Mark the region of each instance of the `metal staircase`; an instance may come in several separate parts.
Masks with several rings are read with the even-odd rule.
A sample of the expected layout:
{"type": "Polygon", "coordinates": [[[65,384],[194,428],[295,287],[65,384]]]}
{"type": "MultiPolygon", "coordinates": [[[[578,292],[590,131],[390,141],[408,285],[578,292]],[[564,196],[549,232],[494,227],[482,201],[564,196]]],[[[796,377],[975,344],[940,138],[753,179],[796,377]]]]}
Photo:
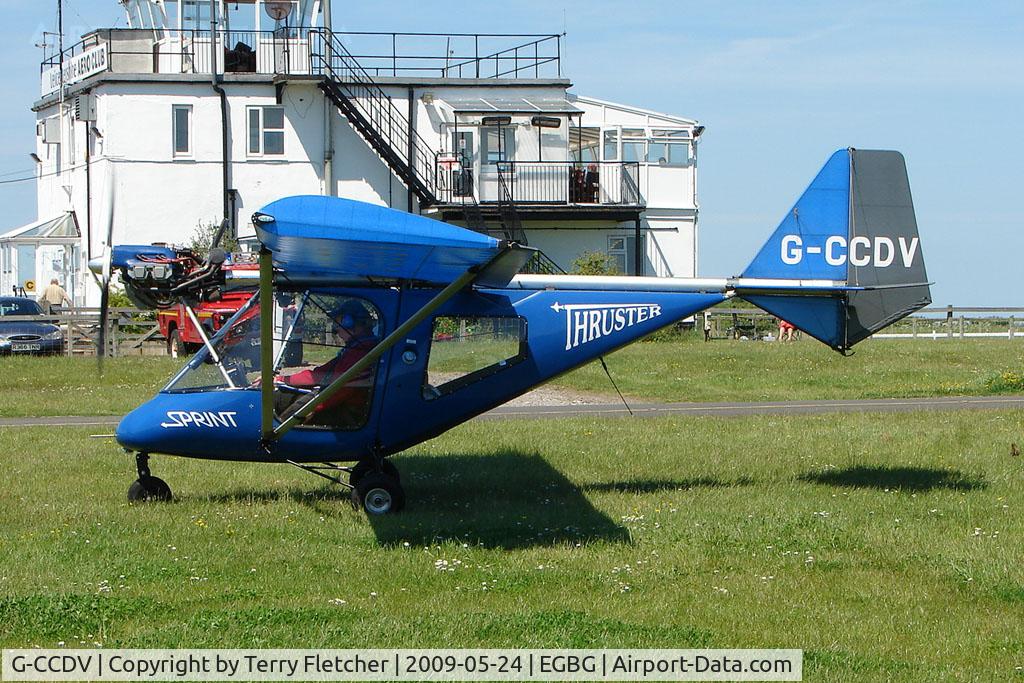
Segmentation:
{"type": "Polygon", "coordinates": [[[511,172],[509,165],[498,162],[498,212],[504,231],[506,239],[513,241],[525,246],[529,244],[514,202],[507,177],[511,172]]]}
{"type": "Polygon", "coordinates": [[[566,271],[562,268],[553,260],[541,251],[537,251],[518,272],[525,274],[534,274],[555,275],[566,274],[566,271]]]}
{"type": "Polygon", "coordinates": [[[310,32],[311,66],[313,72],[324,77],[319,86],[371,147],[403,182],[420,198],[421,207],[437,203],[438,192],[435,171],[435,152],[414,130],[409,119],[352,56],[335,34],[323,28],[310,32]]]}
{"type": "MultiPolygon", "coordinates": [[[[324,29],[310,30],[311,72],[324,77],[319,86],[369,145],[403,182],[419,197],[421,207],[437,204],[441,189],[437,173],[436,152],[415,131],[409,119],[343,45],[335,34],[324,29]]],[[[527,246],[527,238],[515,205],[509,177],[515,177],[511,164],[498,163],[498,187],[497,218],[501,225],[500,235],[508,240],[527,246]]],[[[486,234],[499,233],[497,229],[489,228],[481,206],[475,201],[464,203],[463,209],[468,228],[486,234]]],[[[539,252],[527,265],[527,272],[552,274],[566,272],[550,259],[539,252]]]]}

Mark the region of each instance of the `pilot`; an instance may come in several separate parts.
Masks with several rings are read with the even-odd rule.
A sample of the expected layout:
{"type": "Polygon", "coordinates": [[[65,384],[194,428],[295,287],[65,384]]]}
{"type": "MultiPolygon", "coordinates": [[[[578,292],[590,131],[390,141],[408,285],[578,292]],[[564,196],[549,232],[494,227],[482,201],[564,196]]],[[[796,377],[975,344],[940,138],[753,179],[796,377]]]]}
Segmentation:
{"type": "MultiPolygon", "coordinates": [[[[329,385],[368,353],[378,343],[374,331],[374,319],[366,307],[357,300],[350,299],[329,313],[332,323],[331,333],[343,343],[335,357],[317,367],[278,377],[276,381],[290,387],[312,391],[310,398],[319,390],[329,385]]],[[[369,368],[349,381],[323,404],[316,408],[306,423],[328,426],[352,427],[361,425],[368,413],[374,372],[374,368],[369,368]]],[[[307,401],[297,401],[289,406],[279,406],[283,412],[292,412],[307,401]]]]}

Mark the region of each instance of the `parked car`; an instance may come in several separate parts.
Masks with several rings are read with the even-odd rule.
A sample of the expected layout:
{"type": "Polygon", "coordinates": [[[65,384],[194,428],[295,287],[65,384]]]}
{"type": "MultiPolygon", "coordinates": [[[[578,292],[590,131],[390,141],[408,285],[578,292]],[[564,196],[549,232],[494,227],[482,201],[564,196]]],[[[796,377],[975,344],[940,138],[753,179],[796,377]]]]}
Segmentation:
{"type": "Polygon", "coordinates": [[[0,297],[0,354],[58,354],[64,351],[64,338],[62,330],[57,325],[43,321],[11,321],[6,318],[18,316],[44,315],[41,307],[32,299],[20,297],[0,297]]]}

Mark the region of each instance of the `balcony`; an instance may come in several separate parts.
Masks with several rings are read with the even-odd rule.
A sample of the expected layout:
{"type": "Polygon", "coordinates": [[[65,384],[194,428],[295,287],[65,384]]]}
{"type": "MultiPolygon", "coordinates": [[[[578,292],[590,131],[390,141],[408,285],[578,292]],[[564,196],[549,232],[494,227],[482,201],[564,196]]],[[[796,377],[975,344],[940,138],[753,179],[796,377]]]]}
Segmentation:
{"type": "MultiPolygon", "coordinates": [[[[200,30],[102,29],[91,32],[61,55],[50,55],[41,62],[42,92],[44,97],[66,86],[103,72],[134,74],[177,74],[244,73],[270,75],[321,75],[316,66],[323,63],[322,47],[329,43],[326,28],[294,27],[269,31],[247,30],[200,30]]],[[[458,34],[347,32],[334,31],[333,40],[340,40],[365,72],[373,77],[467,79],[526,79],[561,78],[561,36],[528,34],[458,34]]]]}
{"type": "Polygon", "coordinates": [[[485,209],[508,201],[525,218],[545,216],[574,217],[634,217],[646,207],[640,191],[639,162],[512,161],[480,166],[478,171],[461,165],[450,157],[439,156],[437,165],[438,209],[448,217],[455,219],[465,205],[479,205],[485,209]]]}

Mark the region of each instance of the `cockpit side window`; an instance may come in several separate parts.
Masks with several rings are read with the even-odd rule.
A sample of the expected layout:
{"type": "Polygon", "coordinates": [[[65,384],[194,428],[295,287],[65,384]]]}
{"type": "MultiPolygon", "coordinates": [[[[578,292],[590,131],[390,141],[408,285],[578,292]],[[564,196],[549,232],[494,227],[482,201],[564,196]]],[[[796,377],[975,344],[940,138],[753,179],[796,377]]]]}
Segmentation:
{"type": "Polygon", "coordinates": [[[453,392],[463,387],[490,376],[526,358],[527,342],[527,328],[525,319],[518,317],[439,317],[434,320],[428,363],[422,391],[424,399],[432,400],[453,392]]]}

